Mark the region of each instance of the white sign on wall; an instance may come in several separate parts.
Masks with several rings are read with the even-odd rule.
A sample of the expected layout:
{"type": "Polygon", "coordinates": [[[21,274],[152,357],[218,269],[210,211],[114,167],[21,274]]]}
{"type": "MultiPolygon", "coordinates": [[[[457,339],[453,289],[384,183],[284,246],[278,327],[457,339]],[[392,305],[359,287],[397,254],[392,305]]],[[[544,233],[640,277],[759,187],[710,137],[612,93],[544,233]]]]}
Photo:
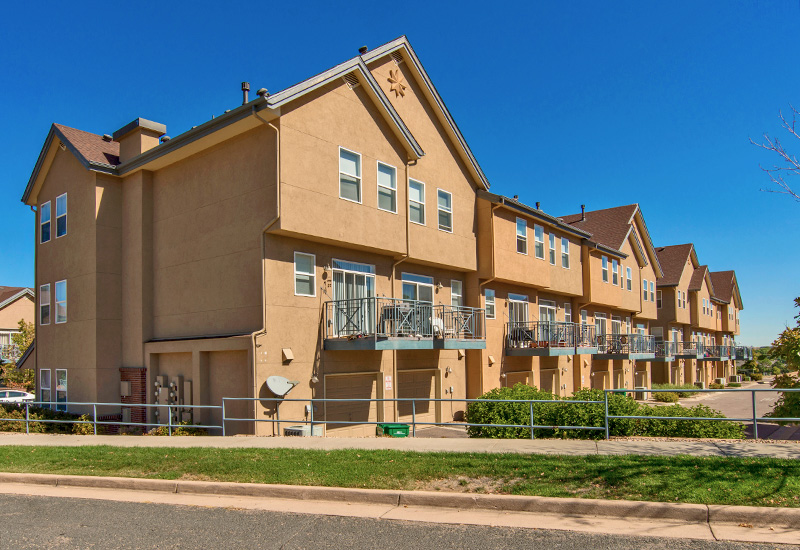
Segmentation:
{"type": "Polygon", "coordinates": [[[385,390],[388,391],[392,390],[392,376],[390,375],[386,375],[385,378],[385,390]]]}

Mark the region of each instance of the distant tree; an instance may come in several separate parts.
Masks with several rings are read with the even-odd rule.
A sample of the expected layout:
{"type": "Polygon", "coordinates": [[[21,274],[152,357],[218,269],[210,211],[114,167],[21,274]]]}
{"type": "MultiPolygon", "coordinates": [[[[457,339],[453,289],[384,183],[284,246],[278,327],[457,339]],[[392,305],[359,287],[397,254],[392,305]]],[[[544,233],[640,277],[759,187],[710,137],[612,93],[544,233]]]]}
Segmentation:
{"type": "MultiPolygon", "coordinates": [[[[17,369],[16,364],[14,362],[2,365],[2,374],[6,384],[18,387],[23,387],[28,391],[33,391],[35,384],[35,374],[33,369],[17,369]]],[[[18,324],[19,332],[12,335],[12,344],[18,347],[20,357],[25,353],[33,341],[35,334],[35,327],[33,323],[28,323],[21,319],[18,324]]]]}
{"type": "MultiPolygon", "coordinates": [[[[759,143],[750,139],[751,143],[766,150],[776,153],[781,158],[781,164],[777,164],[770,168],[759,167],[765,172],[776,187],[762,190],[767,192],[790,195],[795,201],[800,202],[800,196],[785,179],[784,175],[800,175],[800,162],[795,155],[790,154],[784,147],[783,143],[777,138],[772,138],[766,132],[763,136],[763,142],[759,143]]],[[[778,112],[782,127],[800,141],[800,128],[796,128],[797,119],[800,114],[798,110],[791,106],[791,120],[787,119],[782,112],[778,112]]]]}
{"type": "MultiPolygon", "coordinates": [[[[796,326],[786,328],[773,343],[771,354],[775,357],[783,360],[790,370],[800,370],[800,314],[795,316],[796,326]]],[[[800,393],[794,392],[779,392],[779,398],[772,411],[765,415],[780,418],[796,418],[800,413],[800,393]]],[[[777,375],[771,384],[775,388],[800,388],[800,376],[789,374],[777,375]]],[[[794,300],[796,307],[800,308],[800,296],[794,300]]]]}

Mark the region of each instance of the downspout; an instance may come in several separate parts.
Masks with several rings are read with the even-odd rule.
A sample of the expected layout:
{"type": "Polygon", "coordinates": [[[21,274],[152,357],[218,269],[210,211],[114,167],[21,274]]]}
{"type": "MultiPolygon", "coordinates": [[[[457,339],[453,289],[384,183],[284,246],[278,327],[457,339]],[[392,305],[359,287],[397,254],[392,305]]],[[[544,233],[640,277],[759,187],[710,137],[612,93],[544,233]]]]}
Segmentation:
{"type": "MultiPolygon", "coordinates": [[[[276,139],[276,214],[263,228],[260,233],[261,271],[262,325],[260,329],[251,334],[251,344],[253,352],[252,368],[253,378],[254,398],[258,398],[257,364],[258,362],[257,354],[256,337],[267,333],[266,292],[266,275],[265,271],[266,245],[266,235],[270,228],[280,219],[281,213],[281,156],[280,133],[279,129],[274,125],[260,116],[254,104],[252,111],[253,116],[275,131],[276,139]]],[[[254,402],[254,419],[257,408],[257,403],[254,402]]]]}
{"type": "MultiPolygon", "coordinates": [[[[401,263],[407,260],[410,254],[410,230],[409,193],[409,174],[408,168],[410,161],[406,160],[404,167],[406,186],[406,201],[405,199],[406,209],[405,221],[406,229],[406,252],[401,258],[392,264],[390,275],[391,291],[391,297],[395,299],[395,274],[397,266],[401,263]]],[[[397,386],[398,382],[397,375],[397,350],[392,350],[392,358],[393,396],[397,397],[397,386]]],[[[398,403],[395,399],[393,410],[393,420],[395,423],[399,421],[398,403]]]]}

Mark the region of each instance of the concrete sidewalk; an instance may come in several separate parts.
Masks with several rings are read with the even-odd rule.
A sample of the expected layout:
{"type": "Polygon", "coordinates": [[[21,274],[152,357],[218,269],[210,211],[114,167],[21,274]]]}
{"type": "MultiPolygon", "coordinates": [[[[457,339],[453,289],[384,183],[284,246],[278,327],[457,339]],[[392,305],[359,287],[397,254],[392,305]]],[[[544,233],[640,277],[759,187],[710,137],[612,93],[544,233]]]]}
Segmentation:
{"type": "Polygon", "coordinates": [[[683,441],[635,440],[614,439],[607,441],[545,439],[527,440],[426,438],[355,438],[212,436],[105,436],[2,433],[0,437],[0,445],[71,446],[106,445],[120,447],[199,447],[222,448],[282,448],[328,450],[344,449],[387,450],[426,452],[512,453],[531,454],[590,455],[614,455],[627,454],[661,456],[692,455],[696,456],[800,458],[800,442],[767,442],[747,440],[687,440],[683,441]]]}

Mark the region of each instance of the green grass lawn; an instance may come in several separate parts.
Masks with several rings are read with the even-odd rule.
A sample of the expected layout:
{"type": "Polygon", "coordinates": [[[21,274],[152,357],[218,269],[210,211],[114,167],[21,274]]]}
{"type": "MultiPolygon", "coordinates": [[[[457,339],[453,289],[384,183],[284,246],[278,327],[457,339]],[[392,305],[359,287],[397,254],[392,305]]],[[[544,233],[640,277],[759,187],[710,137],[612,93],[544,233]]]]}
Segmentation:
{"type": "Polygon", "coordinates": [[[0,447],[0,471],[15,472],[199,480],[390,489],[449,490],[527,495],[765,506],[800,507],[800,460],[755,458],[616,456],[568,456],[503,454],[429,453],[360,450],[322,451],[288,449],[124,448],[103,446],[85,447],[10,447],[0,447]]]}

